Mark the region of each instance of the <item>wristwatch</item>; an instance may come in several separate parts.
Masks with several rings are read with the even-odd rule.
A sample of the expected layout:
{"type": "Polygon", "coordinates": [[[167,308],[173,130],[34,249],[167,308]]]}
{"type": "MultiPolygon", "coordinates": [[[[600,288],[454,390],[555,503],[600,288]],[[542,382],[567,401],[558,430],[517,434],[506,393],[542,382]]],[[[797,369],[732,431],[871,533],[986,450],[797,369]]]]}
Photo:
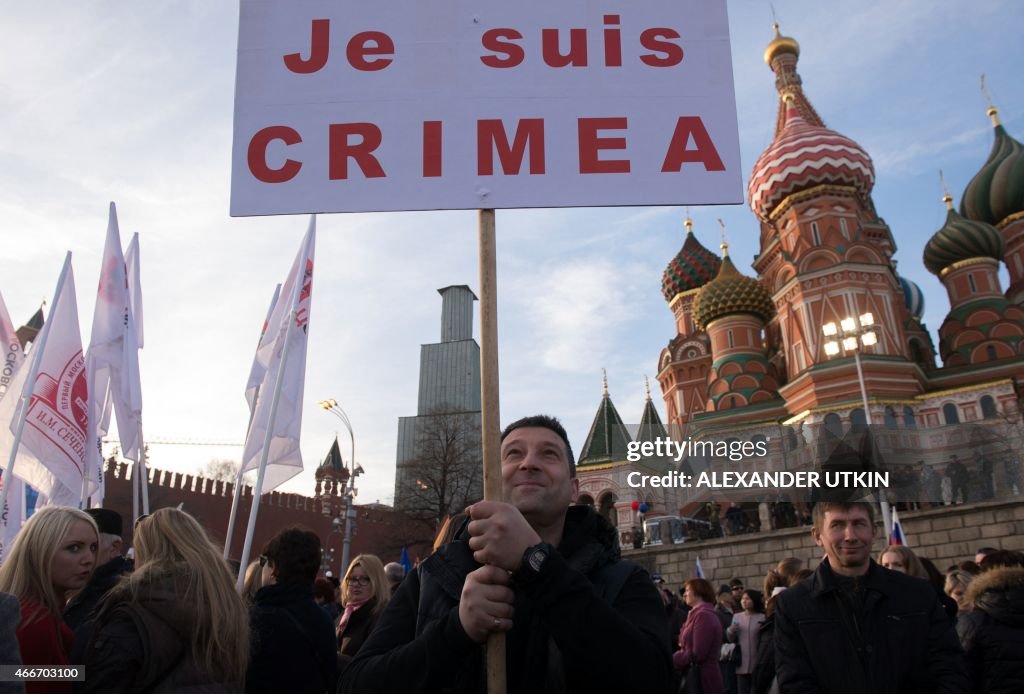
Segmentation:
{"type": "Polygon", "coordinates": [[[521,564],[517,574],[518,579],[527,581],[538,578],[541,574],[553,548],[550,544],[542,542],[529,547],[525,550],[521,564]]]}

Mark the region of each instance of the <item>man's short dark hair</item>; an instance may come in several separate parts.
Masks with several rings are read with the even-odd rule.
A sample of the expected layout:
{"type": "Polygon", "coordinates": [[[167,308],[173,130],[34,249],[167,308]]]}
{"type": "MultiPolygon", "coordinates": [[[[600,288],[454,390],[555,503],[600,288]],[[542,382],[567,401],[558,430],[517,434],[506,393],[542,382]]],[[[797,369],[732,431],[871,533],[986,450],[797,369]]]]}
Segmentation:
{"type": "Polygon", "coordinates": [[[295,526],[281,531],[268,542],[264,549],[263,553],[273,565],[275,577],[278,583],[298,582],[312,584],[319,570],[321,559],[321,545],[319,537],[310,530],[300,526],[295,526]]]}
{"type": "Polygon", "coordinates": [[[524,417],[508,425],[501,434],[501,442],[513,431],[520,428],[531,427],[545,428],[557,434],[564,443],[570,472],[570,478],[576,478],[576,467],[573,452],[566,431],[557,418],[547,415],[534,415],[532,416],[524,417]]]}
{"type": "Polygon", "coordinates": [[[874,510],[874,506],[867,502],[849,502],[827,501],[820,501],[813,507],[813,527],[817,528],[819,531],[823,530],[824,518],[827,511],[849,512],[852,508],[861,508],[865,510],[873,527],[875,522],[874,510]]]}

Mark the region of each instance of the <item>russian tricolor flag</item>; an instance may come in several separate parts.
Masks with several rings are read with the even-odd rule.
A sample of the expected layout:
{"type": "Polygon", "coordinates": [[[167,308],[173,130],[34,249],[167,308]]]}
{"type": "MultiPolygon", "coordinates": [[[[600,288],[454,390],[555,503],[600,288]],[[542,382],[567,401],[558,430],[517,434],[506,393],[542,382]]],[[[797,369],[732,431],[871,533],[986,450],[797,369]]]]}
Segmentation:
{"type": "Polygon", "coordinates": [[[897,510],[893,507],[892,514],[892,528],[891,535],[889,539],[889,544],[894,545],[907,545],[906,539],[898,515],[897,510]]]}

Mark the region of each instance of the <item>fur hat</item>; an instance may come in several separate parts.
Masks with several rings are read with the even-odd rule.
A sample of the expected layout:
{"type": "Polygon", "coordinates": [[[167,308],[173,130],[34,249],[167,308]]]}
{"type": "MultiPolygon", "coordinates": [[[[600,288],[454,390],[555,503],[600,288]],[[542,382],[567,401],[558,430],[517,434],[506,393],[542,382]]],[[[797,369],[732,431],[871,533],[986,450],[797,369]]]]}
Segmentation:
{"type": "Polygon", "coordinates": [[[111,535],[121,536],[123,529],[123,523],[121,515],[117,512],[110,509],[98,508],[92,508],[85,511],[93,518],[97,525],[99,532],[111,535]]]}

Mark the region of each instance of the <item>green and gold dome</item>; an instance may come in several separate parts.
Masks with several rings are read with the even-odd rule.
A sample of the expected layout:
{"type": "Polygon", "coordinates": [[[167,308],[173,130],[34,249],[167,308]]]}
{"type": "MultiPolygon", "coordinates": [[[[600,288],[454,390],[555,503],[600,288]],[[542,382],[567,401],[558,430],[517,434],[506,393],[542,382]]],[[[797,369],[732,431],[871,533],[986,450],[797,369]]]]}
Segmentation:
{"type": "Polygon", "coordinates": [[[693,221],[688,216],[685,222],[687,233],[683,246],[665,269],[662,279],[662,291],[666,301],[670,302],[679,294],[705,285],[715,277],[721,265],[721,260],[714,253],[703,246],[693,233],[693,221]]]}
{"type": "Polygon", "coordinates": [[[693,304],[692,313],[694,321],[700,329],[706,330],[708,325],[715,320],[727,315],[741,313],[752,314],[758,317],[766,323],[773,317],[775,310],[771,295],[759,281],[741,274],[735,267],[728,255],[727,245],[723,244],[723,257],[718,275],[698,292],[693,304]]]}
{"type": "Polygon", "coordinates": [[[952,197],[947,194],[943,199],[948,209],[945,224],[934,234],[925,247],[923,258],[924,265],[932,273],[940,277],[943,270],[959,262],[975,258],[991,258],[997,261],[1003,259],[1004,245],[1003,238],[999,231],[989,223],[966,218],[956,212],[952,204],[952,197]]]}
{"type": "Polygon", "coordinates": [[[997,225],[1013,215],[1024,212],[1024,146],[1010,135],[999,122],[997,110],[993,107],[987,111],[993,122],[995,138],[992,149],[987,160],[965,189],[961,201],[960,214],[971,220],[997,225]]]}

